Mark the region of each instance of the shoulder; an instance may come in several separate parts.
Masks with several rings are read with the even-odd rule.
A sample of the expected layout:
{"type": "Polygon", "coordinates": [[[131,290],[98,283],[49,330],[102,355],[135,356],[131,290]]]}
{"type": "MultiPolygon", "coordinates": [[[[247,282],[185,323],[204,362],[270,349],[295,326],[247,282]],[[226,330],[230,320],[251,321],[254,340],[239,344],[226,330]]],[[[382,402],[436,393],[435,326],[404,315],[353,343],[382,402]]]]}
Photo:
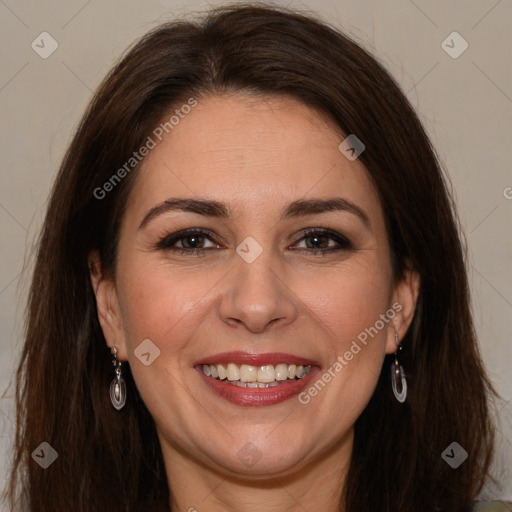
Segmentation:
{"type": "Polygon", "coordinates": [[[472,512],[512,512],[512,502],[508,501],[474,501],[473,504],[472,512]]]}

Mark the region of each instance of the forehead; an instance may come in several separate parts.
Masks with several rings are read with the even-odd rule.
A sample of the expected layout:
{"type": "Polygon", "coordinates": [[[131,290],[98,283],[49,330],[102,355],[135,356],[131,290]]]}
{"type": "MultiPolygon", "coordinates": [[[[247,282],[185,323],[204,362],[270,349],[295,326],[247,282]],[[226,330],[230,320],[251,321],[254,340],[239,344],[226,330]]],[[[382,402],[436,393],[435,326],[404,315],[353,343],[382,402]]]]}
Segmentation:
{"type": "MultiPolygon", "coordinates": [[[[138,211],[168,197],[200,195],[228,203],[239,209],[245,204],[254,213],[308,195],[318,197],[337,195],[349,196],[368,208],[379,207],[376,190],[366,169],[359,160],[350,161],[342,155],[338,147],[345,135],[325,116],[292,98],[278,97],[230,95],[199,98],[196,106],[174,124],[150,152],[139,170],[130,202],[138,211]]],[[[163,119],[168,120],[173,111],[163,119]]]]}

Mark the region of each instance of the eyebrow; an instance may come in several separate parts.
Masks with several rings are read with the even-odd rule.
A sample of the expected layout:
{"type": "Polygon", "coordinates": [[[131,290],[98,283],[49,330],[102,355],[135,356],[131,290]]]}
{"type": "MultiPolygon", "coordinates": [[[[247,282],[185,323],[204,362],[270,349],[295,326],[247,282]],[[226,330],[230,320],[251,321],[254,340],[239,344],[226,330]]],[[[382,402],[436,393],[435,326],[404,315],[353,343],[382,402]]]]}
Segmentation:
{"type": "MultiPolygon", "coordinates": [[[[359,218],[367,228],[371,230],[371,224],[368,216],[363,209],[346,199],[339,197],[324,199],[299,199],[289,204],[281,213],[280,221],[298,217],[337,211],[344,211],[353,214],[359,218]]],[[[142,220],[139,226],[139,230],[144,228],[150,221],[166,212],[173,211],[177,211],[190,212],[209,217],[220,218],[229,218],[230,214],[230,209],[228,205],[222,202],[197,198],[171,198],[162,202],[149,210],[142,220]]]]}

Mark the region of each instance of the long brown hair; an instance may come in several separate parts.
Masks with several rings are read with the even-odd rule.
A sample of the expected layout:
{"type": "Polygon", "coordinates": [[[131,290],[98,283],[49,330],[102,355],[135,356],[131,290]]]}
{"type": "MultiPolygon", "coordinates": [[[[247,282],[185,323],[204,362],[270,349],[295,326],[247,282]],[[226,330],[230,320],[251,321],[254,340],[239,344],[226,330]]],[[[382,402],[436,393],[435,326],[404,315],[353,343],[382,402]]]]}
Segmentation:
{"type": "Polygon", "coordinates": [[[413,321],[404,339],[402,361],[410,386],[407,401],[400,405],[392,395],[389,376],[391,356],[386,357],[376,391],[356,423],[353,451],[343,501],[347,512],[454,512],[466,510],[481,488],[491,461],[493,437],[488,400],[494,392],[482,365],[471,315],[464,246],[449,189],[436,155],[419,120],[403,93],[383,67],[354,41],[315,17],[270,6],[240,5],[214,9],[199,21],[175,21],[159,26],[135,44],[108,75],[96,93],[65,156],[53,189],[39,243],[27,312],[26,338],[17,375],[17,430],[14,459],[8,495],[12,506],[39,512],[169,511],[170,495],[154,423],[140,396],[127,366],[125,371],[131,403],[118,413],[109,402],[108,386],[112,376],[111,356],[99,325],[89,274],[88,254],[98,248],[105,268],[114,275],[119,227],[127,197],[137,173],[135,168],[100,199],[97,192],[144,142],[167,112],[191,98],[233,92],[268,95],[288,95],[329,116],[344,134],[355,134],[367,147],[359,157],[374,180],[385,214],[396,280],[410,264],[421,276],[421,288],[413,321]],[[57,461],[44,471],[31,459],[31,452],[45,440],[59,453],[57,461]],[[454,471],[440,455],[455,440],[469,453],[469,460],[454,471]]]}

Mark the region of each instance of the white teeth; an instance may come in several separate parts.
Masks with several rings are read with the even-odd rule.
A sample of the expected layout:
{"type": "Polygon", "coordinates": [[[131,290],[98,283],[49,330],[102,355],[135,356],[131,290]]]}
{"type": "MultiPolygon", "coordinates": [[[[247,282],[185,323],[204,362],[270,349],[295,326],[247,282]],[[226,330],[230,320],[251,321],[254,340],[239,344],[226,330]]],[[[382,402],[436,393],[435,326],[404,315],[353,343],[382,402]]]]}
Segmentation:
{"type": "Polygon", "coordinates": [[[245,365],[238,365],[234,363],[222,364],[202,365],[203,373],[208,376],[220,380],[225,380],[233,384],[243,387],[255,388],[260,387],[273,387],[287,380],[294,380],[302,378],[309,374],[311,370],[311,366],[306,366],[282,363],[275,365],[263,365],[259,366],[245,365]]]}
{"type": "Polygon", "coordinates": [[[235,385],[239,387],[258,388],[266,388],[278,386],[282,383],[276,380],[274,381],[269,383],[253,382],[245,383],[241,381],[226,381],[233,385],[235,385]]]}
{"type": "Polygon", "coordinates": [[[226,366],[222,364],[218,364],[217,367],[218,372],[218,376],[220,380],[223,380],[227,378],[227,368],[226,366]]]}
{"type": "Polygon", "coordinates": [[[274,381],[275,379],[275,370],[273,365],[264,365],[266,366],[261,366],[258,370],[258,374],[257,378],[258,382],[263,383],[269,383],[274,381]]]}
{"type": "Polygon", "coordinates": [[[230,381],[236,381],[240,380],[240,370],[238,366],[230,362],[227,366],[227,379],[230,381]]]}
{"type": "Polygon", "coordinates": [[[258,369],[256,366],[242,365],[241,364],[240,371],[240,380],[243,382],[256,382],[258,373],[258,369]]]}
{"type": "Polygon", "coordinates": [[[288,365],[284,364],[279,364],[275,366],[275,377],[277,381],[282,381],[287,379],[288,377],[288,365]]]}

